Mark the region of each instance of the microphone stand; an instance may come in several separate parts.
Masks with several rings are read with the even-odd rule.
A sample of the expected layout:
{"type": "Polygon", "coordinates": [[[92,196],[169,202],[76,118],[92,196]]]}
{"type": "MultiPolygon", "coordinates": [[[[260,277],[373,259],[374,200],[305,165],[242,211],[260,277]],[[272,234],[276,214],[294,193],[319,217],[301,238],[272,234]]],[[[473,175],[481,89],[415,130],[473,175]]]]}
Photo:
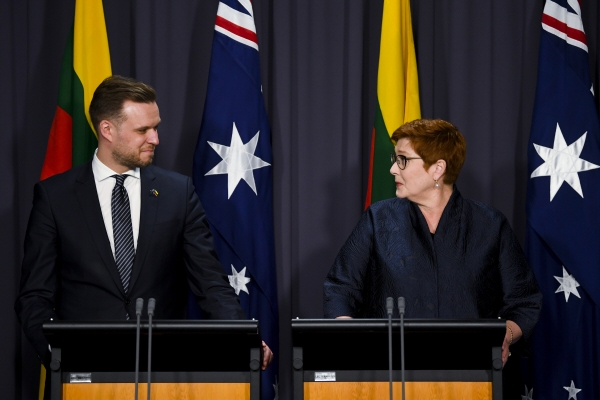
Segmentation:
{"type": "Polygon", "coordinates": [[[404,321],[405,305],[405,301],[404,297],[398,297],[398,306],[400,317],[400,331],[401,353],[401,372],[402,392],[402,396],[401,400],[405,400],[405,366],[404,361],[405,363],[404,336],[404,321]]]}
{"type": "Polygon", "coordinates": [[[137,318],[136,337],[136,349],[135,372],[135,395],[134,400],[138,400],[139,373],[139,361],[140,339],[140,320],[144,302],[143,298],[137,298],[136,301],[136,314],[137,318]]]}
{"type": "Polygon", "coordinates": [[[154,314],[155,304],[155,298],[150,298],[148,302],[149,331],[148,336],[148,375],[147,400],[150,400],[151,396],[151,366],[152,344],[152,318],[154,314]]]}
{"type": "Polygon", "coordinates": [[[388,346],[389,368],[389,396],[390,400],[393,400],[393,379],[392,356],[392,322],[393,306],[394,306],[392,297],[388,297],[386,300],[386,306],[388,317],[388,346]]]}

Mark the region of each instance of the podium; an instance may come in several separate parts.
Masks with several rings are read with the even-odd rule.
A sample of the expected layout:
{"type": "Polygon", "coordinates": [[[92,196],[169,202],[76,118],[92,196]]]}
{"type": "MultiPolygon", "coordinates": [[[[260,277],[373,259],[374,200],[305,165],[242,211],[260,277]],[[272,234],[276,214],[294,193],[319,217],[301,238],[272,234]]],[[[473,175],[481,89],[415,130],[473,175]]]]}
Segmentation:
{"type": "MultiPolygon", "coordinates": [[[[405,350],[405,400],[427,399],[446,400],[453,399],[502,400],[502,372],[501,349],[506,329],[505,320],[491,319],[463,320],[444,320],[406,319],[405,324],[404,346],[405,350]]],[[[389,399],[388,320],[376,319],[292,320],[294,400],[330,400],[354,398],[369,399],[389,399]]],[[[401,399],[401,368],[400,323],[397,319],[392,322],[393,382],[394,399],[401,399]]]]}
{"type": "MultiPolygon", "coordinates": [[[[151,399],[182,398],[193,400],[203,398],[223,398],[253,400],[260,400],[260,379],[261,341],[257,321],[177,320],[156,320],[152,322],[151,399]]],[[[73,400],[94,399],[113,400],[134,398],[136,339],[136,321],[107,322],[51,321],[43,324],[43,330],[52,348],[52,360],[50,366],[51,400],[73,400]]],[[[147,399],[148,341],[148,321],[141,326],[139,377],[139,399],[147,399]]]]}

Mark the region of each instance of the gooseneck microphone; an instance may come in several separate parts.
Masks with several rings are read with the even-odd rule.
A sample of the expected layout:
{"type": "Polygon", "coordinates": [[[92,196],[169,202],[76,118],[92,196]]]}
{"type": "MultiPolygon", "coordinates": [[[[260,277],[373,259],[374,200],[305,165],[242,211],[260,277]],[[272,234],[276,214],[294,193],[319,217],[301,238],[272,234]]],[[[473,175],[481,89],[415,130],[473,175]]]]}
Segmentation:
{"type": "Polygon", "coordinates": [[[388,318],[388,346],[389,368],[389,392],[390,392],[389,396],[390,400],[393,400],[393,384],[392,353],[392,317],[394,305],[394,300],[391,296],[386,299],[386,306],[388,318]]]}
{"type": "Polygon", "coordinates": [[[136,349],[135,372],[135,395],[134,400],[138,400],[139,371],[139,361],[140,339],[140,321],[144,302],[143,298],[136,298],[136,305],[135,309],[137,318],[136,337],[136,349]]]}
{"type": "Polygon", "coordinates": [[[398,297],[398,306],[400,317],[400,334],[401,356],[401,377],[402,391],[402,395],[401,399],[404,400],[405,398],[405,366],[404,364],[405,360],[404,337],[404,324],[405,302],[405,297],[398,297]]]}
{"type": "Polygon", "coordinates": [[[148,374],[147,395],[147,400],[151,400],[151,366],[152,344],[152,318],[154,314],[156,300],[153,298],[148,299],[148,316],[149,320],[148,322],[149,326],[148,337],[148,374]]]}

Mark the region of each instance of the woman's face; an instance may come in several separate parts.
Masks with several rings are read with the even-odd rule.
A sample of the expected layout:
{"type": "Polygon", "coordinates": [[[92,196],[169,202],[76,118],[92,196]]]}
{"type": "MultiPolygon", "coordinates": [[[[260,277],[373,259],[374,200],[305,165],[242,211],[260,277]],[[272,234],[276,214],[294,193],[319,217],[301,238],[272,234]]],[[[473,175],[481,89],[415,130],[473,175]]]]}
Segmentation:
{"type": "Polygon", "coordinates": [[[435,165],[430,166],[429,170],[424,170],[424,162],[414,150],[408,139],[404,138],[397,142],[395,149],[396,155],[402,155],[408,158],[419,158],[413,159],[407,161],[405,169],[401,170],[397,163],[393,163],[390,172],[395,177],[396,191],[396,196],[400,198],[405,198],[416,203],[420,204],[426,201],[432,193],[435,182],[433,176],[435,165]]]}

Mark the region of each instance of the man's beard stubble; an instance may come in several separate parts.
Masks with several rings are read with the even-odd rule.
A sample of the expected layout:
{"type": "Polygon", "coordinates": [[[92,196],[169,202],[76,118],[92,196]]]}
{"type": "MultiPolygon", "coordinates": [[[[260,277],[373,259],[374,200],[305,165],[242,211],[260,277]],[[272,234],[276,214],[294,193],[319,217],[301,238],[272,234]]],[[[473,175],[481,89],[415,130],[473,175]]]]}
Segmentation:
{"type": "MultiPolygon", "coordinates": [[[[124,153],[119,152],[116,148],[112,153],[114,160],[118,162],[119,164],[124,166],[132,170],[136,168],[143,168],[148,166],[152,163],[153,159],[153,155],[149,157],[148,161],[143,161],[138,154],[124,153]]],[[[153,146],[153,151],[155,148],[153,146]]]]}

